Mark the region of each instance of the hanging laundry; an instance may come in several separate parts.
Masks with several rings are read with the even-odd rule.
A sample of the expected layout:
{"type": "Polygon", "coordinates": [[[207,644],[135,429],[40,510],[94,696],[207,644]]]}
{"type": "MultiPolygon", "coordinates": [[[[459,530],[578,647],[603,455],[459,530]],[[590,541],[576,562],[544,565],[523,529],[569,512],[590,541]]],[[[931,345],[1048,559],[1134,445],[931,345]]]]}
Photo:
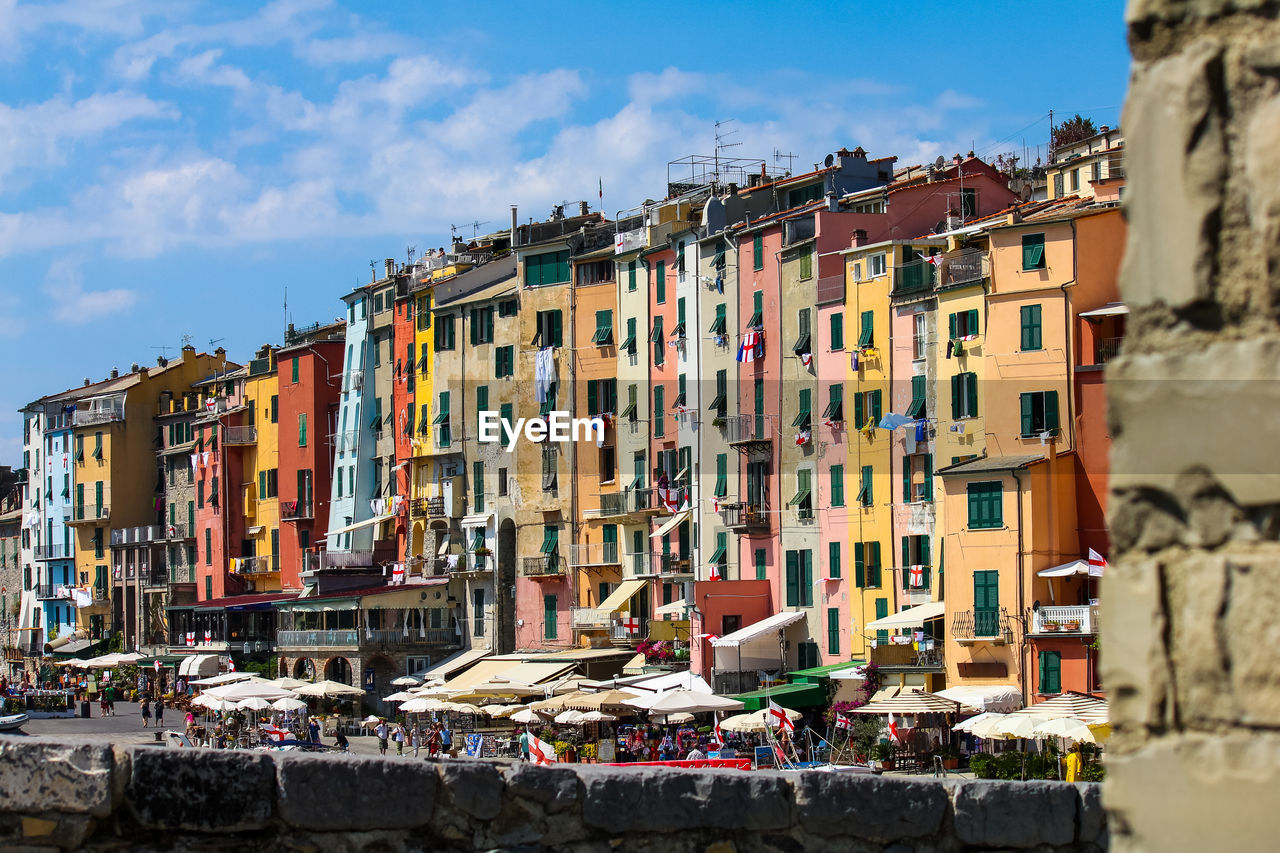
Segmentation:
{"type": "Polygon", "coordinates": [[[718,581],[723,579],[719,565],[713,564],[711,570],[709,579],[713,581],[718,581]]]}
{"type": "Polygon", "coordinates": [[[962,422],[958,423],[954,423],[949,426],[949,431],[954,432],[961,434],[965,434],[965,427],[966,425],[962,422]]]}
{"type": "Polygon", "coordinates": [[[211,454],[209,451],[206,451],[201,454],[201,464],[207,466],[210,460],[211,454]]]}
{"type": "Polygon", "coordinates": [[[841,422],[830,419],[824,419],[823,424],[828,427],[832,429],[839,429],[843,423],[841,422]]]}
{"type": "Polygon", "coordinates": [[[761,333],[754,331],[744,333],[736,361],[743,363],[747,363],[755,361],[758,356],[758,340],[761,333]]]}
{"type": "Polygon", "coordinates": [[[535,396],[538,403],[546,402],[551,386],[555,380],[554,347],[545,347],[538,350],[535,359],[535,396]]]}
{"type": "Polygon", "coordinates": [[[370,618],[366,618],[365,623],[365,632],[367,640],[373,640],[373,633],[370,618]]]}
{"type": "Polygon", "coordinates": [[[953,342],[954,344],[953,348],[954,354],[957,357],[963,356],[965,353],[962,340],[958,339],[953,342]]]}
{"type": "Polygon", "coordinates": [[[807,352],[799,354],[800,360],[803,366],[807,368],[811,366],[813,359],[812,353],[807,352]]]}
{"type": "Polygon", "coordinates": [[[192,453],[190,456],[190,459],[193,472],[197,470],[199,466],[200,462],[200,454],[196,453],[192,453]]]}
{"type": "Polygon", "coordinates": [[[915,442],[923,442],[927,440],[927,420],[922,419],[915,422],[915,442]]]}
{"type": "Polygon", "coordinates": [[[720,513],[720,504],[719,497],[714,495],[711,499],[712,504],[714,513],[720,513]]]}
{"type": "Polygon", "coordinates": [[[953,340],[949,340],[947,344],[945,357],[948,359],[952,359],[955,343],[953,340]]]}
{"type": "Polygon", "coordinates": [[[796,434],[795,443],[798,446],[803,446],[809,444],[811,437],[811,430],[803,430],[796,434]]]}
{"type": "Polygon", "coordinates": [[[426,635],[425,624],[425,608],[418,608],[419,636],[420,639],[425,639],[426,635]]]}
{"type": "Polygon", "coordinates": [[[851,369],[855,371],[859,370],[859,351],[855,349],[851,351],[851,369]]]}
{"type": "Polygon", "coordinates": [[[913,423],[914,419],[891,412],[882,416],[877,427],[881,429],[892,431],[908,424],[913,423]]]}

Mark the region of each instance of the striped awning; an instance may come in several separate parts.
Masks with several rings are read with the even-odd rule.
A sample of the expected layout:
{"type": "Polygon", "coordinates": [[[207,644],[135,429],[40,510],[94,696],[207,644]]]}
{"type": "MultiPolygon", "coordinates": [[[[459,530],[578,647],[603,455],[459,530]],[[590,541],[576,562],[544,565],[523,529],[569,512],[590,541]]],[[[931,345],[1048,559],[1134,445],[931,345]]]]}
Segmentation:
{"type": "Polygon", "coordinates": [[[904,691],[898,695],[869,703],[853,710],[853,713],[877,715],[898,714],[959,713],[960,703],[930,693],[919,691],[904,691]]]}

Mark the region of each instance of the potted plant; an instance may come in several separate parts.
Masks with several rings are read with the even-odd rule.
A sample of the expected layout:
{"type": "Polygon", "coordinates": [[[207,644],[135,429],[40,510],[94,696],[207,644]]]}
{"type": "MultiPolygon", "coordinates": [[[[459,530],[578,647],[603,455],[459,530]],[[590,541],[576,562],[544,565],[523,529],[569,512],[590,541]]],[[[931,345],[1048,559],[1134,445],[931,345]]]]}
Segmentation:
{"type": "Polygon", "coordinates": [[[943,767],[948,770],[954,770],[959,768],[960,758],[960,753],[958,748],[953,745],[944,745],[937,750],[936,754],[942,759],[943,767]]]}
{"type": "Polygon", "coordinates": [[[882,770],[891,770],[895,768],[894,751],[892,745],[886,741],[882,741],[877,743],[872,747],[870,757],[877,762],[882,770]]]}
{"type": "Polygon", "coordinates": [[[1043,630],[1046,632],[1058,632],[1060,628],[1060,623],[1053,620],[1046,620],[1043,624],[1043,630]]]}
{"type": "Polygon", "coordinates": [[[712,426],[719,428],[724,428],[727,423],[726,419],[722,417],[714,417],[712,420],[712,426]]]}
{"type": "Polygon", "coordinates": [[[1081,624],[1079,620],[1069,620],[1063,623],[1063,630],[1067,632],[1077,632],[1080,630],[1081,624]]]}
{"type": "Polygon", "coordinates": [[[485,557],[489,556],[493,553],[489,547],[482,546],[473,550],[473,554],[478,557],[485,557]]]}

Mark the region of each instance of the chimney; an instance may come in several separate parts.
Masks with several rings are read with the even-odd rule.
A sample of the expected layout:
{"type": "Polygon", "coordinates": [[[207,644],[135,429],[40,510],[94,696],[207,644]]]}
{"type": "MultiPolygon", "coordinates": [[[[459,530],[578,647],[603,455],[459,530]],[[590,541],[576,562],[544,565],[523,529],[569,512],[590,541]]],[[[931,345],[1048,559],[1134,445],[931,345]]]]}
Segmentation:
{"type": "Polygon", "coordinates": [[[182,353],[195,353],[195,348],[192,344],[187,344],[182,347],[182,353]]]}
{"type": "Polygon", "coordinates": [[[391,258],[384,259],[385,273],[385,277],[389,279],[393,277],[395,272],[395,260],[391,258]]]}
{"type": "Polygon", "coordinates": [[[739,187],[736,182],[730,182],[728,185],[729,195],[734,196],[738,195],[739,187]]]}
{"type": "Polygon", "coordinates": [[[1099,135],[1108,133],[1110,129],[1109,126],[1104,124],[1099,129],[1099,135]]]}
{"type": "Polygon", "coordinates": [[[271,349],[270,344],[265,344],[260,346],[255,356],[256,359],[260,359],[267,358],[271,349]]]}
{"type": "Polygon", "coordinates": [[[589,205],[588,201],[579,201],[579,216],[588,216],[590,212],[589,205]]]}
{"type": "Polygon", "coordinates": [[[90,378],[86,377],[83,381],[84,386],[88,386],[92,384],[90,378]]]}
{"type": "Polygon", "coordinates": [[[953,157],[952,161],[954,165],[958,165],[963,161],[959,153],[956,153],[953,157]]]}
{"type": "Polygon", "coordinates": [[[518,210],[516,205],[511,205],[511,216],[510,220],[511,224],[510,244],[513,249],[519,245],[518,232],[518,210]]]}
{"type": "Polygon", "coordinates": [[[110,373],[110,378],[115,379],[119,378],[119,372],[118,368],[113,367],[110,373]]]}
{"type": "Polygon", "coordinates": [[[833,191],[828,191],[825,195],[828,212],[838,212],[839,206],[837,194],[833,191]]]}
{"type": "Polygon", "coordinates": [[[853,238],[852,245],[855,247],[863,246],[868,244],[868,232],[863,229],[856,229],[853,234],[853,238]]]}
{"type": "Polygon", "coordinates": [[[225,355],[226,353],[225,348],[219,346],[219,347],[214,350],[214,356],[220,359],[225,361],[225,355]]]}

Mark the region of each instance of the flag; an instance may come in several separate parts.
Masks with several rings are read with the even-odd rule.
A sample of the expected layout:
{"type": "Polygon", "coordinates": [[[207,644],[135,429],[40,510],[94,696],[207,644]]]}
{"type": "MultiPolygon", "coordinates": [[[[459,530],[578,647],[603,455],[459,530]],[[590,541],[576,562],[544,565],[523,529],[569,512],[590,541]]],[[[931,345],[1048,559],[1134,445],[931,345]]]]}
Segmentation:
{"type": "Polygon", "coordinates": [[[812,364],[813,358],[811,353],[806,352],[799,355],[800,359],[803,366],[807,368],[812,364]]]}
{"type": "Polygon", "coordinates": [[[210,630],[206,630],[203,635],[204,643],[207,645],[212,643],[212,633],[210,630]]]}
{"type": "Polygon", "coordinates": [[[811,430],[803,430],[797,434],[795,438],[795,444],[798,446],[802,446],[808,444],[811,438],[811,430]]]}
{"type": "Polygon", "coordinates": [[[529,748],[530,756],[536,765],[548,765],[553,763],[557,763],[558,759],[552,745],[530,733],[529,736],[529,748]]]}
{"type": "Polygon", "coordinates": [[[769,709],[771,721],[777,728],[786,730],[792,733],[795,733],[795,724],[783,708],[770,699],[769,705],[769,709]]]}
{"type": "Polygon", "coordinates": [[[259,725],[259,730],[266,735],[269,739],[276,740],[283,740],[289,737],[289,732],[277,726],[276,725],[259,725]]]}
{"type": "Polygon", "coordinates": [[[718,635],[711,633],[704,633],[695,635],[695,639],[700,639],[698,640],[706,639],[710,640],[719,639],[718,635]]]}
{"type": "Polygon", "coordinates": [[[891,739],[894,744],[900,745],[901,741],[899,735],[898,728],[893,714],[890,712],[888,716],[888,729],[891,739]]]}
{"type": "Polygon", "coordinates": [[[154,669],[156,673],[160,673],[162,667],[162,662],[158,659],[154,663],[154,669]]]}
{"type": "Polygon", "coordinates": [[[721,574],[719,565],[717,563],[712,565],[709,579],[713,581],[718,581],[723,579],[721,574]]]}
{"type": "Polygon", "coordinates": [[[925,262],[935,266],[939,266],[942,260],[942,255],[937,254],[926,256],[921,252],[917,252],[917,255],[925,262]]]}
{"type": "Polygon", "coordinates": [[[1102,577],[1108,565],[1106,559],[1091,547],[1088,553],[1088,574],[1093,577],[1102,577]]]}
{"type": "Polygon", "coordinates": [[[910,586],[914,588],[920,588],[924,586],[923,577],[923,565],[912,565],[909,570],[910,574],[910,586]]]}
{"type": "Polygon", "coordinates": [[[237,672],[237,669],[234,660],[229,658],[228,661],[228,672],[233,673],[237,672]]]}
{"type": "Polygon", "coordinates": [[[853,728],[851,721],[846,716],[838,713],[835,718],[835,729],[844,729],[849,730],[853,728]]]}
{"type": "Polygon", "coordinates": [[[598,180],[598,196],[600,200],[600,209],[603,210],[603,193],[602,176],[598,180]]]}
{"type": "Polygon", "coordinates": [[[736,361],[744,363],[752,362],[759,357],[759,347],[760,333],[755,331],[749,331],[743,335],[742,341],[736,361]]]}
{"type": "Polygon", "coordinates": [[[859,370],[859,351],[855,349],[851,351],[851,369],[855,371],[859,370]]]}

